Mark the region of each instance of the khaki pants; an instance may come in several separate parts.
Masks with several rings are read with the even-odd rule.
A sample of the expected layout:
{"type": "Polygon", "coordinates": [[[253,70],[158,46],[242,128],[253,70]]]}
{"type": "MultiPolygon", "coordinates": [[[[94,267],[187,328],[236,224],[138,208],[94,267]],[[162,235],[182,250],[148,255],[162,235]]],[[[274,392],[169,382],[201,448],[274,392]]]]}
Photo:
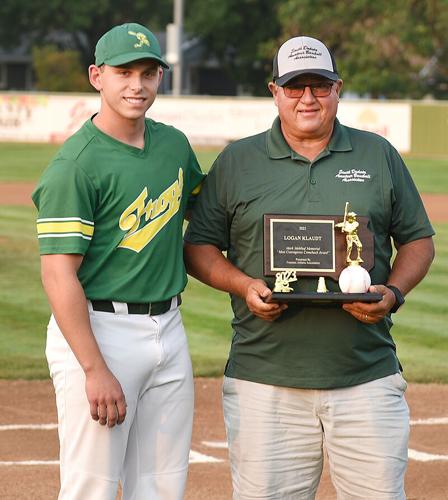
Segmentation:
{"type": "Polygon", "coordinates": [[[191,365],[186,338],[179,311],[177,307],[161,315],[153,316],[90,311],[90,319],[95,337],[107,364],[122,386],[127,401],[127,414],[124,423],[110,429],[92,420],[85,391],[85,375],[52,317],[48,329],[46,353],[55,389],[58,414],[58,428],[60,443],[61,500],[115,500],[120,479],[122,483],[123,500],[182,500],[186,481],[192,428],[194,390],[191,365]]]}
{"type": "Polygon", "coordinates": [[[267,385],[231,378],[224,378],[223,397],[225,421],[228,440],[235,500],[264,499],[314,499],[322,471],[324,444],[328,454],[331,476],[339,499],[405,499],[404,479],[407,463],[407,450],[409,431],[409,411],[404,396],[406,384],[400,373],[349,388],[326,390],[297,389],[267,385]]]}

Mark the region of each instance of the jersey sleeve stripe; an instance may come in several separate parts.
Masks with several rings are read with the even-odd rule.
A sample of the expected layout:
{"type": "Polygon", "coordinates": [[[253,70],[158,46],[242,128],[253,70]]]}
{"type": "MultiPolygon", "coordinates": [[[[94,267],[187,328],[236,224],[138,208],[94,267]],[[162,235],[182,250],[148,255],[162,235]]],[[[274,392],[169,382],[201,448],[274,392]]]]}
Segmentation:
{"type": "Polygon", "coordinates": [[[90,225],[85,224],[79,221],[74,222],[37,222],[37,231],[39,236],[44,235],[53,234],[57,234],[78,233],[85,236],[91,237],[94,232],[94,227],[90,225]]]}
{"type": "Polygon", "coordinates": [[[37,219],[36,223],[57,222],[68,222],[72,221],[74,222],[78,222],[78,221],[88,225],[94,226],[94,222],[90,221],[77,217],[67,217],[65,218],[43,218],[37,219]]]}
{"type": "Polygon", "coordinates": [[[38,235],[38,239],[47,238],[55,238],[76,237],[80,237],[86,240],[90,240],[93,238],[90,236],[86,236],[80,233],[72,233],[58,234],[49,233],[45,234],[42,234],[38,235]]]}

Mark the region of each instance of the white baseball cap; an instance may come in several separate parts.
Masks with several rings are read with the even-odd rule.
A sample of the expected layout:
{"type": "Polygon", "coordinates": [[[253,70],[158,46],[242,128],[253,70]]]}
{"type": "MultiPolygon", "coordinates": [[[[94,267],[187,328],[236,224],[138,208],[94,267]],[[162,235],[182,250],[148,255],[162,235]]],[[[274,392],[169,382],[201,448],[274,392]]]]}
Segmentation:
{"type": "Polygon", "coordinates": [[[289,39],[282,44],[274,58],[273,65],[273,80],[277,85],[282,86],[297,76],[304,74],[315,74],[320,75],[335,81],[339,79],[334,58],[328,48],[319,40],[305,36],[300,36],[289,39]]]}

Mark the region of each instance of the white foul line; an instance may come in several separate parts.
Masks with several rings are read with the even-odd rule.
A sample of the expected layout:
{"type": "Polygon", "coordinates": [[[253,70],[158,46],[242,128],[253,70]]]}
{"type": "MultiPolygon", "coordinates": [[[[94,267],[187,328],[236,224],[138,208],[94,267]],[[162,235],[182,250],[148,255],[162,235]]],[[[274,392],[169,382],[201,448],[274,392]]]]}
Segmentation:
{"type": "Polygon", "coordinates": [[[211,448],[222,449],[226,449],[229,447],[228,446],[227,442],[223,441],[202,441],[202,444],[206,446],[211,448]]]}
{"type": "MultiPolygon", "coordinates": [[[[53,430],[57,429],[57,424],[52,423],[48,424],[22,424],[0,425],[0,431],[31,430],[53,430]]],[[[408,451],[409,460],[410,459],[422,462],[437,461],[448,461],[448,455],[431,454],[410,449],[408,451]]],[[[190,451],[189,464],[202,463],[220,463],[224,461],[192,450],[190,451]]],[[[30,466],[37,465],[58,465],[60,461],[49,461],[29,460],[27,461],[0,461],[0,466],[26,465],[30,466]]],[[[417,419],[409,421],[411,426],[424,425],[448,425],[448,417],[442,417],[440,418],[417,419]]],[[[202,444],[208,447],[218,449],[227,449],[227,442],[223,441],[202,441],[202,444]]]]}
{"type": "Polygon", "coordinates": [[[422,462],[437,461],[448,461],[448,455],[429,454],[424,452],[420,452],[415,450],[410,449],[409,448],[408,453],[409,458],[418,461],[422,462]]]}
{"type": "MultiPolygon", "coordinates": [[[[448,461],[448,456],[444,455],[430,454],[410,449],[408,451],[409,459],[422,462],[437,461],[448,461]]],[[[26,461],[1,461],[0,466],[30,466],[53,465],[59,465],[59,461],[49,461],[30,460],[26,461]]],[[[189,464],[202,463],[221,463],[224,461],[216,458],[201,454],[192,450],[190,454],[189,464]]]]}
{"type": "MultiPolygon", "coordinates": [[[[28,466],[51,465],[59,465],[59,461],[49,460],[50,461],[34,460],[28,460],[24,461],[0,461],[0,466],[28,466]]],[[[203,463],[222,463],[224,460],[219,459],[206,455],[200,453],[192,450],[190,450],[189,461],[190,464],[203,463]]]]}
{"type": "MultiPolygon", "coordinates": [[[[0,431],[32,430],[53,430],[57,429],[57,424],[17,424],[13,425],[0,425],[0,431]]],[[[191,464],[200,463],[219,463],[224,461],[192,450],[190,452],[189,461],[191,464]]],[[[0,466],[23,465],[58,465],[60,461],[0,461],[0,466]]]]}
{"type": "MultiPolygon", "coordinates": [[[[408,454],[409,459],[422,462],[437,461],[444,461],[448,460],[448,455],[430,454],[424,452],[420,452],[415,450],[409,449],[408,454]]],[[[223,449],[227,448],[227,442],[211,441],[202,441],[202,444],[208,447],[213,448],[218,448],[223,449]]]]}
{"type": "Polygon", "coordinates": [[[39,465],[37,466],[44,465],[59,465],[59,461],[48,461],[34,460],[31,460],[27,461],[4,461],[0,462],[0,466],[6,466],[25,465],[32,466],[39,465]]]}
{"type": "Polygon", "coordinates": [[[224,461],[220,459],[219,459],[206,455],[200,453],[192,450],[190,450],[189,461],[190,464],[199,463],[220,463],[224,461]]]}
{"type": "Polygon", "coordinates": [[[444,425],[448,424],[448,417],[444,417],[440,418],[433,418],[423,419],[411,420],[410,423],[411,426],[418,425],[444,425]]]}
{"type": "Polygon", "coordinates": [[[0,427],[0,431],[26,430],[52,430],[57,429],[57,424],[17,424],[13,425],[1,425],[0,427]]]}
{"type": "MultiPolygon", "coordinates": [[[[22,424],[0,425],[0,431],[28,430],[53,430],[57,429],[57,423],[51,423],[49,424],[22,424]]],[[[448,425],[448,417],[442,417],[440,418],[435,418],[421,419],[411,420],[410,423],[411,426],[423,425],[448,425]]],[[[214,448],[227,448],[226,442],[203,441],[202,443],[207,446],[214,448]]]]}

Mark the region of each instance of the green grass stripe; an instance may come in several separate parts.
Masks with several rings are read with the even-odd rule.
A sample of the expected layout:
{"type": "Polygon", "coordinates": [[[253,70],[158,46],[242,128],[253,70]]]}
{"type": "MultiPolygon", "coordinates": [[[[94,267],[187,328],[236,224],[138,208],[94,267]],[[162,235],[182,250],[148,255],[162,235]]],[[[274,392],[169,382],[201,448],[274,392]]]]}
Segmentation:
{"type": "MultiPolygon", "coordinates": [[[[2,160],[0,164],[0,181],[36,181],[44,169],[55,155],[60,146],[52,144],[18,143],[0,143],[0,156],[2,160]]],[[[406,158],[405,161],[420,191],[426,193],[448,193],[448,159],[422,159],[406,158]]],[[[208,171],[212,163],[222,148],[213,148],[195,147],[195,151],[199,162],[204,171],[208,171]]]]}
{"type": "Polygon", "coordinates": [[[420,192],[425,193],[436,193],[440,194],[444,193],[448,193],[448,159],[419,159],[407,158],[405,161],[420,192]]]}
{"type": "MultiPolygon", "coordinates": [[[[33,182],[37,181],[43,171],[53,158],[61,145],[49,144],[21,143],[0,143],[0,182],[33,182]]],[[[196,148],[196,154],[201,167],[204,171],[208,171],[212,163],[221,150],[220,148],[202,148],[196,148]]]]}
{"type": "Polygon", "coordinates": [[[0,157],[2,158],[0,170],[0,181],[32,181],[36,180],[47,164],[51,161],[59,147],[58,145],[50,144],[18,143],[0,143],[0,157]]]}

